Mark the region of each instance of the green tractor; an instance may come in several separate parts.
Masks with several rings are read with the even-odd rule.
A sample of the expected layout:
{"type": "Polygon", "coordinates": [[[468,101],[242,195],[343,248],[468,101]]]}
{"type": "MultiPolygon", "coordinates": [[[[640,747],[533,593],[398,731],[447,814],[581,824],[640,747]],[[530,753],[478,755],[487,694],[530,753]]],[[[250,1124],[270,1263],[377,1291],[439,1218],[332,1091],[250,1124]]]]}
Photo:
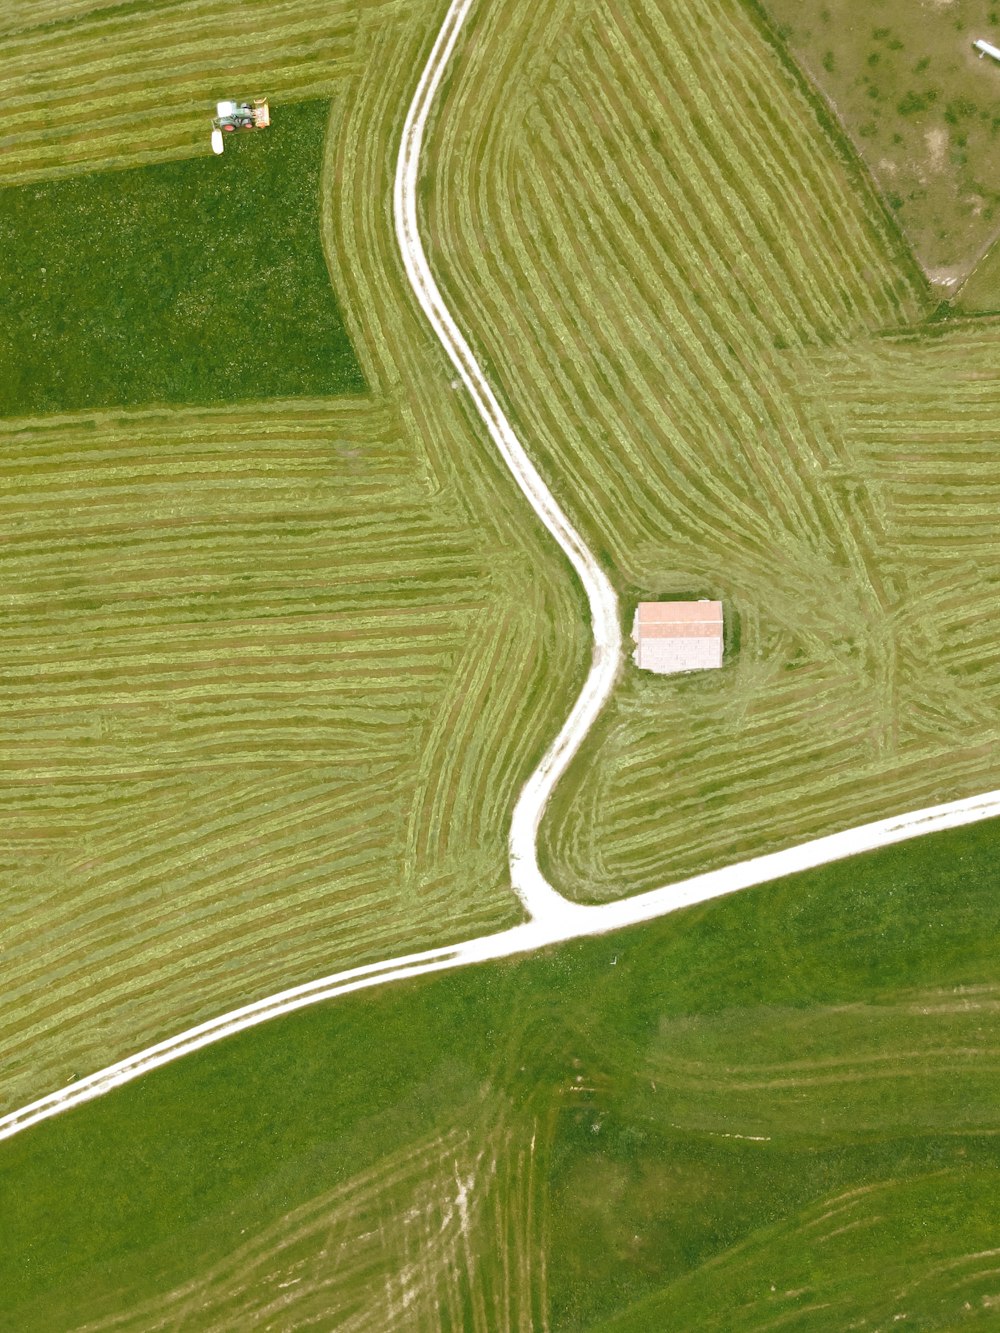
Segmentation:
{"type": "Polygon", "coordinates": [[[255,130],[267,128],[270,123],[269,107],[267,98],[258,98],[248,102],[223,101],[217,102],[217,113],[212,123],[213,127],[211,141],[213,152],[220,155],[224,152],[225,134],[241,130],[255,130]]]}

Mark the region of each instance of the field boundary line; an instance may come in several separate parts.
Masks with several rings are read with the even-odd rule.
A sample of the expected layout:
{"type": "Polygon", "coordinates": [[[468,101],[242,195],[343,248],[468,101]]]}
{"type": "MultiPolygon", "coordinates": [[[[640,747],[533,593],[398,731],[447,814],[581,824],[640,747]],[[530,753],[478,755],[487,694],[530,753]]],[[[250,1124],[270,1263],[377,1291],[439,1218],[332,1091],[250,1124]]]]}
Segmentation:
{"type": "Polygon", "coordinates": [[[417,299],[468,390],[497,448],[535,512],[566,554],[587,591],[595,637],[591,670],[565,724],[516,800],[509,842],[512,883],[529,916],[528,922],[497,933],[355,967],[274,994],[197,1025],[43,1097],[0,1118],[0,1139],[8,1139],[37,1123],[96,1098],[163,1065],[251,1027],[327,999],[409,978],[531,952],[543,947],[647,922],[684,908],[914,838],[1000,816],[1000,790],[893,816],[731,865],[634,896],[595,906],[568,901],[544,878],[537,860],[537,831],[549,796],[609,697],[622,663],[617,596],[605,575],[550,492],[515,433],[434,282],[417,227],[417,182],[423,133],[438,87],[474,0],[453,0],[420,80],[405,122],[394,190],[395,225],[406,272],[417,299]]]}

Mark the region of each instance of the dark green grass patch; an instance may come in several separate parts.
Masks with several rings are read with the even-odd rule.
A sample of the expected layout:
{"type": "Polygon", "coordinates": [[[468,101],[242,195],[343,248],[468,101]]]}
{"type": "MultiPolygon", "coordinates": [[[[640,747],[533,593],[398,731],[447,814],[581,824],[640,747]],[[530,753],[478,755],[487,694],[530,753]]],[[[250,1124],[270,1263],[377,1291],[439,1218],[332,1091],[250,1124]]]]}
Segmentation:
{"type": "Polygon", "coordinates": [[[319,232],[319,177],[329,104],[312,102],[273,108],[273,127],[261,133],[228,136],[225,155],[8,188],[0,194],[0,415],[31,415],[80,409],[158,403],[210,404],[271,398],[361,392],[365,386],[329,281],[319,232]]]}
{"type": "MultiPolygon", "coordinates": [[[[834,1291],[831,1328],[881,1308],[880,1263],[899,1285],[917,1283],[904,1308],[921,1328],[947,1327],[965,1298],[951,1259],[995,1244],[990,1211],[983,1208],[1000,1164],[990,997],[977,988],[1000,983],[997,825],[983,824],[841,863],[616,935],[563,946],[538,956],[411,983],[309,1010],[199,1054],[0,1146],[0,1327],[62,1329],[165,1292],[201,1274],[280,1217],[448,1125],[481,1126],[486,1107],[505,1108],[513,1140],[545,1136],[538,1158],[552,1329],[584,1330],[648,1297],[656,1302],[628,1328],[738,1328],[749,1282],[768,1314],[771,1280],[834,1291]],[[861,1236],[820,1249],[807,1213],[839,1194],[873,1187],[879,1204],[857,1214],[861,1236]],[[725,1256],[726,1280],[715,1286],[710,1275],[725,1256]]],[[[479,1236],[478,1264],[496,1264],[489,1226],[479,1236]]],[[[336,1327],[339,1310],[325,1307],[315,1322],[336,1327]]]]}

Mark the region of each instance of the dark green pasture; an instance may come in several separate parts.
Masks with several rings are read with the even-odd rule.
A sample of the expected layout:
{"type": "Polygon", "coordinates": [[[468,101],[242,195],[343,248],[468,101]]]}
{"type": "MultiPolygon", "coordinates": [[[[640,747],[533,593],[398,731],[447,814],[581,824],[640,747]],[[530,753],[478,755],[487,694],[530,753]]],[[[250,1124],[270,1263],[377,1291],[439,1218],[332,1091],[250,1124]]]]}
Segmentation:
{"type": "MultiPolygon", "coordinates": [[[[225,155],[48,181],[0,191],[0,416],[19,416],[152,404],[218,404],[283,397],[361,393],[366,388],[332,291],[320,238],[320,167],[330,106],[325,101],[275,106],[270,130],[228,136],[225,155]]],[[[206,115],[206,150],[211,121],[206,115]]]]}

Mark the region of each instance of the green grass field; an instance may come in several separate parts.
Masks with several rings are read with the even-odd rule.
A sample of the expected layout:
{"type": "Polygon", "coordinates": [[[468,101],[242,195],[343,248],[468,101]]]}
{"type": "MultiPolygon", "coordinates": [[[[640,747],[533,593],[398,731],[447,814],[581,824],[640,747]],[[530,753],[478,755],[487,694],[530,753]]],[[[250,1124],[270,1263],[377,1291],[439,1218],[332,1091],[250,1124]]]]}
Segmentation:
{"type": "Polygon", "coordinates": [[[1000,735],[993,614],[1000,601],[1000,558],[992,523],[991,439],[1000,401],[992,368],[1000,338],[996,324],[921,324],[932,304],[893,224],[854,162],[844,157],[805,91],[746,6],[713,0],[668,5],[643,3],[506,7],[502,20],[482,12],[440,114],[427,222],[441,281],[496,370],[529,445],[620,590],[626,630],[637,599],[696,594],[721,598],[739,644],[722,672],[662,679],[626,668],[620,688],[557,792],[543,826],[544,865],[565,893],[596,899],[615,896],[890,814],[1000,785],[1000,735]]]}
{"type": "Polygon", "coordinates": [[[364,382],[331,290],[319,232],[319,176],[330,109],[324,101],[283,106],[268,134],[236,135],[223,157],[79,176],[0,190],[0,301],[7,316],[0,334],[0,417],[163,403],[214,404],[364,392],[364,382]]]}
{"type": "Polygon", "coordinates": [[[346,998],[237,1037],[4,1144],[0,1194],[6,1241],[0,1252],[0,1327],[15,1329],[307,1328],[456,1330],[591,1329],[618,1315],[615,1330],[889,1327],[897,1313],[922,1330],[995,1327],[995,1200],[999,1177],[995,1011],[1000,998],[997,827],[985,824],[823,869],[618,935],[561,947],[542,955],[346,998]]]}
{"type": "MultiPolygon", "coordinates": [[[[229,181],[270,162],[273,217],[292,229],[288,271],[267,278],[329,322],[338,309],[358,370],[352,394],[336,365],[347,343],[285,348],[269,381],[230,380],[231,401],[197,401],[193,330],[184,377],[133,364],[129,384],[85,399],[113,369],[80,339],[74,373],[0,420],[1,947],[0,1106],[4,1111],[224,1009],[337,969],[512,923],[506,842],[513,799],[567,712],[589,654],[583,599],[487,440],[409,291],[391,227],[392,178],[402,119],[445,6],[407,0],[92,5],[91,0],[13,0],[0,14],[0,207],[39,198],[110,202],[124,181],[154,217],[157,182],[229,181]],[[205,134],[216,97],[269,93],[276,130],[212,161],[205,134]],[[280,152],[283,112],[303,118],[302,159],[280,152]]],[[[320,1007],[205,1052],[0,1146],[0,1328],[298,1328],[516,1330],[887,1326],[899,1315],[927,1330],[996,1321],[991,1200],[996,1192],[997,831],[985,825],[762,889],[622,936],[320,1007]]],[[[572,895],[604,899],[910,807],[1000,785],[995,448],[997,323],[926,320],[937,303],[863,168],[755,9],[736,0],[517,0],[475,11],[429,129],[423,223],[440,281],[544,474],[604,561],[625,601],[697,591],[725,600],[732,649],[726,670],[677,682],[625,673],[608,712],[556,795],[541,849],[557,883],[572,895]]],[[[261,297],[210,278],[205,290],[237,319],[261,297]]],[[[56,301],[33,341],[56,347],[56,301]]],[[[162,258],[138,279],[170,286],[162,258]]],[[[124,314],[141,328],[152,294],[124,314]]]]}

